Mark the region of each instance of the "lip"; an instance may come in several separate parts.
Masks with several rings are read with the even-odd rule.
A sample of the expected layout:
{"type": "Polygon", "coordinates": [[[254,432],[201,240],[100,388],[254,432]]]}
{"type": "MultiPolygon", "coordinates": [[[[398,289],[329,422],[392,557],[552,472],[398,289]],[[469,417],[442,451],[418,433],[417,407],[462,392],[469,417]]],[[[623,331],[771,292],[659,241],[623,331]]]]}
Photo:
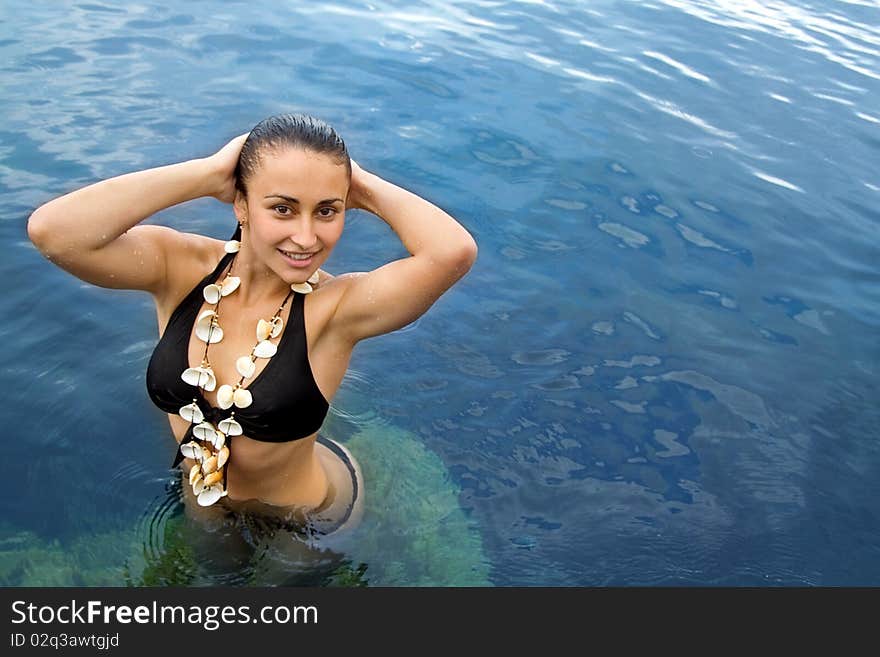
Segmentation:
{"type": "Polygon", "coordinates": [[[278,251],[282,258],[291,266],[297,268],[305,268],[311,265],[311,264],[318,252],[313,253],[311,257],[305,260],[295,260],[287,256],[282,250],[278,249],[278,251]]]}

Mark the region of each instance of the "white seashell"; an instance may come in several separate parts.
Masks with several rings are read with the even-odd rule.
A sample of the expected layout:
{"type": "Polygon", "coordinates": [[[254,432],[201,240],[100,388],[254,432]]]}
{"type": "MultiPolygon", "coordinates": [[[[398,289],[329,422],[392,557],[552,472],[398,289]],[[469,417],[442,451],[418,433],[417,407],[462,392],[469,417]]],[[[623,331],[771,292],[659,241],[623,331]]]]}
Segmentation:
{"type": "Polygon", "coordinates": [[[210,344],[218,343],[222,340],[223,334],[222,328],[214,324],[214,319],[217,315],[213,310],[205,310],[199,316],[196,322],[196,327],[195,332],[197,337],[204,342],[208,342],[210,336],[210,344]]]}
{"type": "Polygon", "coordinates": [[[199,476],[196,480],[193,485],[193,490],[194,494],[198,496],[202,493],[205,488],[205,483],[200,473],[199,476]]]}
{"type": "Polygon", "coordinates": [[[250,356],[242,356],[236,360],[236,371],[242,376],[249,379],[254,373],[256,365],[250,356]]]}
{"type": "Polygon", "coordinates": [[[202,448],[194,440],[180,445],[180,451],[185,457],[198,460],[201,460],[202,456],[202,448]]]}
{"type": "Polygon", "coordinates": [[[241,242],[237,240],[227,240],[224,245],[224,249],[226,253],[235,253],[240,250],[241,242]]]}
{"type": "Polygon", "coordinates": [[[198,477],[202,477],[199,471],[199,465],[195,464],[191,469],[189,476],[189,481],[190,485],[194,484],[198,477]]]}
{"type": "Polygon", "coordinates": [[[217,390],[217,400],[218,406],[222,409],[229,409],[233,404],[233,398],[234,392],[232,386],[228,384],[224,384],[217,390]]]}
{"type": "Polygon", "coordinates": [[[223,331],[221,327],[217,326],[213,326],[209,324],[207,327],[197,326],[196,329],[196,336],[204,342],[214,344],[223,340],[223,331]]]}
{"type": "Polygon", "coordinates": [[[184,381],[190,385],[200,387],[207,391],[213,391],[216,386],[216,378],[211,368],[196,367],[186,369],[181,376],[184,381]]]}
{"type": "Polygon", "coordinates": [[[271,358],[277,351],[277,346],[268,340],[261,340],[255,347],[253,351],[253,355],[260,358],[271,358]]]}
{"type": "Polygon", "coordinates": [[[216,312],[210,309],[206,309],[200,313],[197,319],[197,324],[204,322],[210,318],[216,316],[216,312]]]}
{"type": "Polygon", "coordinates": [[[191,403],[191,404],[181,407],[178,414],[185,420],[189,422],[198,423],[202,422],[204,419],[204,415],[196,403],[191,403]]]}
{"type": "Polygon", "coordinates": [[[257,330],[257,339],[261,341],[271,338],[277,337],[281,332],[283,328],[283,320],[279,317],[275,316],[272,320],[268,321],[261,319],[258,321],[257,330]]]}
{"type": "Polygon", "coordinates": [[[217,470],[217,456],[212,456],[204,460],[201,465],[202,472],[206,475],[217,470]]]}
{"type": "Polygon", "coordinates": [[[313,291],[312,286],[308,282],[304,283],[295,283],[290,286],[293,291],[303,294],[307,294],[313,291]]]}
{"type": "Polygon", "coordinates": [[[259,319],[257,326],[256,332],[257,338],[260,341],[266,340],[270,337],[273,327],[271,323],[263,319],[259,319]]]}
{"type": "Polygon", "coordinates": [[[319,271],[316,270],[312,276],[307,279],[308,282],[313,285],[317,284],[319,281],[319,271]]]}
{"type": "Polygon", "coordinates": [[[228,436],[233,436],[242,435],[243,431],[242,427],[237,421],[230,417],[220,421],[218,425],[219,430],[228,436]]]}
{"type": "Polygon", "coordinates": [[[221,285],[221,295],[226,296],[232,293],[239,287],[241,280],[239,277],[231,276],[227,276],[224,280],[221,285]]]}
{"type": "Polygon", "coordinates": [[[217,455],[217,468],[219,469],[223,467],[228,460],[230,453],[229,448],[224,446],[219,451],[217,455]]]}
{"type": "Polygon", "coordinates": [[[215,450],[219,450],[225,445],[226,437],[224,434],[219,431],[215,432],[215,437],[212,443],[215,450]]]}
{"type": "Polygon", "coordinates": [[[208,422],[203,422],[193,427],[193,435],[199,439],[208,442],[213,442],[217,432],[213,425],[208,422]]]}
{"type": "Polygon", "coordinates": [[[234,391],[234,403],[237,408],[248,408],[252,403],[252,394],[247,389],[241,388],[234,391]]]}
{"type": "Polygon", "coordinates": [[[203,296],[208,303],[213,304],[217,304],[221,297],[221,289],[219,285],[215,284],[210,284],[203,288],[203,296]]]}
{"type": "Polygon", "coordinates": [[[217,502],[224,494],[222,486],[218,483],[204,489],[198,495],[198,503],[202,506],[210,506],[217,502]]]}

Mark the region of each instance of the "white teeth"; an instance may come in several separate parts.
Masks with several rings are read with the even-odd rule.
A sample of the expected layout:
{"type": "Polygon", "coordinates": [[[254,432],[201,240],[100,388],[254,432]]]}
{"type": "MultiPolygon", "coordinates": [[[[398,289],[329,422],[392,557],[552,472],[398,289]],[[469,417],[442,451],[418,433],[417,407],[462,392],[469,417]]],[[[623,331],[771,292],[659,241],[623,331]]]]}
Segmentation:
{"type": "Polygon", "coordinates": [[[288,257],[295,260],[306,260],[313,257],[314,253],[304,255],[296,254],[290,252],[282,251],[283,254],[288,257]]]}

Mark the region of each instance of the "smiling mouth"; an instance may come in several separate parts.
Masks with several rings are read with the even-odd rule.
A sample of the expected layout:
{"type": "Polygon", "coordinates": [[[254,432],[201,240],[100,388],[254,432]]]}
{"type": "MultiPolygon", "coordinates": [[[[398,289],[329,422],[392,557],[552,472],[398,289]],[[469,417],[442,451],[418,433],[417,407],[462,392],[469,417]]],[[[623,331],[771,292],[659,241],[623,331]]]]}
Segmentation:
{"type": "Polygon", "coordinates": [[[308,260],[319,252],[312,252],[302,253],[286,251],[279,249],[277,250],[287,257],[293,260],[302,261],[308,260]]]}

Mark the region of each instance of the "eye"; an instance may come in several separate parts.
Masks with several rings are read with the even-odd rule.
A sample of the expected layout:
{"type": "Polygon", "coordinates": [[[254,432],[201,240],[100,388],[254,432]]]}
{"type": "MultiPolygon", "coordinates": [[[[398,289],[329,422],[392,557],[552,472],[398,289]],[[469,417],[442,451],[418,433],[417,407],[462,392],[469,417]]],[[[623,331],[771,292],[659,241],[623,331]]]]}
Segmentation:
{"type": "Polygon", "coordinates": [[[281,212],[280,210],[290,211],[290,208],[284,205],[278,205],[273,208],[274,210],[283,216],[287,216],[288,212],[281,212]]]}
{"type": "Polygon", "coordinates": [[[337,213],[337,211],[334,207],[326,206],[319,209],[319,215],[323,218],[333,218],[337,213]]]}

